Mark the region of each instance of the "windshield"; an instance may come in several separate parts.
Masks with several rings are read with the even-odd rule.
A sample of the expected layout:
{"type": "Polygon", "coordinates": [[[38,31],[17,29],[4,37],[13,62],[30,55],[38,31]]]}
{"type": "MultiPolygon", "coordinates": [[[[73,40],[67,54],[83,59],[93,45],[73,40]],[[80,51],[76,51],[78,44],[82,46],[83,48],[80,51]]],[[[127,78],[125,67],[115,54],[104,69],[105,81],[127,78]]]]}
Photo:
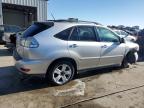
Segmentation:
{"type": "Polygon", "coordinates": [[[114,31],[119,35],[120,35],[122,34],[118,31],[114,31]]]}
{"type": "Polygon", "coordinates": [[[124,31],[119,30],[115,30],[116,33],[120,36],[124,38],[128,36],[129,34],[124,31]]]}
{"type": "Polygon", "coordinates": [[[127,37],[129,34],[123,31],[121,31],[121,35],[123,35],[127,37]]]}

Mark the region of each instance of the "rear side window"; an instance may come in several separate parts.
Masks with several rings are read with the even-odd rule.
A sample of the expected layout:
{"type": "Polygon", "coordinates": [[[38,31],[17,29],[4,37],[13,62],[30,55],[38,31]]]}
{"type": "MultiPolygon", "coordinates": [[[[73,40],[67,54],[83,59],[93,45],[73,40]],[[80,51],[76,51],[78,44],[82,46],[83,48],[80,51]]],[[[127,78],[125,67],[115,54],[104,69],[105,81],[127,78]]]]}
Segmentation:
{"type": "Polygon", "coordinates": [[[95,30],[94,32],[94,27],[86,26],[80,26],[82,27],[78,27],[79,37],[80,41],[96,41],[95,30]]]}
{"type": "Polygon", "coordinates": [[[73,27],[69,28],[55,35],[54,37],[58,38],[62,40],[68,40],[68,39],[73,28],[71,28],[73,27]]]}
{"type": "Polygon", "coordinates": [[[72,41],[96,41],[97,40],[96,37],[95,31],[93,26],[78,26],[77,28],[76,26],[72,33],[70,39],[72,41]]]}
{"type": "Polygon", "coordinates": [[[51,28],[54,24],[53,22],[48,22],[50,23],[35,23],[33,24],[24,32],[23,37],[27,38],[25,37],[31,37],[47,29],[51,28]]]}
{"type": "Polygon", "coordinates": [[[73,30],[69,40],[74,41],[79,41],[79,37],[77,28],[76,26],[73,30]]]}

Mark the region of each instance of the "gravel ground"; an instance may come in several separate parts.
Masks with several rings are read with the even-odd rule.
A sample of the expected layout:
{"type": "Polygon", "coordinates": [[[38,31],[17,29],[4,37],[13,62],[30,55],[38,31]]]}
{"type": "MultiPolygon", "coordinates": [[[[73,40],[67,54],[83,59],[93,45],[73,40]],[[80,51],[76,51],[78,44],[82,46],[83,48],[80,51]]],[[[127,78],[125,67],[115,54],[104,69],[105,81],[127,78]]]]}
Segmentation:
{"type": "Polygon", "coordinates": [[[91,71],[78,75],[76,79],[67,84],[63,86],[58,87],[54,87],[50,85],[41,77],[31,77],[23,81],[21,79],[21,75],[19,71],[14,67],[14,61],[12,57],[10,52],[6,51],[8,50],[2,46],[0,46],[0,108],[61,108],[59,107],[68,108],[144,108],[144,62],[140,62],[135,65],[130,66],[130,68],[124,69],[112,68],[108,68],[99,70],[91,71]],[[62,93],[58,96],[59,91],[62,93]]]}

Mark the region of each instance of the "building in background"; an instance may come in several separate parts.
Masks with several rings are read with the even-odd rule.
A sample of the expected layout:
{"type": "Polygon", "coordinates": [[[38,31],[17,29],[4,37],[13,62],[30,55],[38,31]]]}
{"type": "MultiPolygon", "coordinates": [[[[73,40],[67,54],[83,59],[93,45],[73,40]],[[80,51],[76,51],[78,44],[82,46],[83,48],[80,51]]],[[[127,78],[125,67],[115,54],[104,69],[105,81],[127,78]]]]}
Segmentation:
{"type": "Polygon", "coordinates": [[[49,0],[0,0],[0,25],[6,24],[7,25],[16,25],[21,27],[25,27],[24,28],[28,26],[34,21],[42,21],[47,20],[47,4],[48,6],[47,1],[49,0]]]}

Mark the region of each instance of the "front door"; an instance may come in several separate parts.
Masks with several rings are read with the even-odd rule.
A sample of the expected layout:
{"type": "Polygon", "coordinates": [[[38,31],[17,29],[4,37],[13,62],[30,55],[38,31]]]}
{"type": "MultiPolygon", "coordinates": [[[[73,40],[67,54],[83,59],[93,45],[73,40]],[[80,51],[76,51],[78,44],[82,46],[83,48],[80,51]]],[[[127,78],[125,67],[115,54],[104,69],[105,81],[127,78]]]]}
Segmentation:
{"type": "Polygon", "coordinates": [[[115,33],[108,29],[103,27],[97,27],[97,31],[100,39],[101,48],[101,52],[100,56],[101,54],[100,62],[100,66],[116,65],[122,64],[121,63],[122,61],[124,56],[125,50],[125,44],[120,42],[120,37],[115,34],[115,33]]]}

